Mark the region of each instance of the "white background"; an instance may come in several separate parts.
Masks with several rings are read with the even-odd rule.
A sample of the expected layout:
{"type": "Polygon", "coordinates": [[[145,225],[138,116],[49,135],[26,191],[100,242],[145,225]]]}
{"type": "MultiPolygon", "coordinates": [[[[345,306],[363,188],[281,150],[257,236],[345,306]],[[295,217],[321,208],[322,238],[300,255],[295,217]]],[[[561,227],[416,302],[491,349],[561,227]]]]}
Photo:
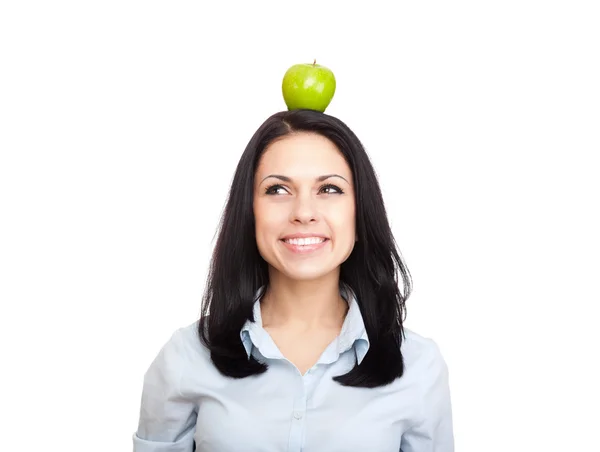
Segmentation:
{"type": "Polygon", "coordinates": [[[316,61],[333,69],[339,83],[328,112],[346,122],[363,141],[378,173],[395,235],[415,283],[405,326],[438,342],[450,368],[457,452],[598,450],[594,434],[600,424],[598,303],[599,287],[600,17],[594,1],[552,1],[356,2],[249,2],[61,1],[33,2],[13,0],[0,5],[0,326],[2,362],[0,393],[1,450],[129,451],[137,420],[144,371],[173,330],[196,320],[217,225],[236,163],[252,133],[271,114],[285,108],[280,88],[284,72],[291,64],[316,61]]]}

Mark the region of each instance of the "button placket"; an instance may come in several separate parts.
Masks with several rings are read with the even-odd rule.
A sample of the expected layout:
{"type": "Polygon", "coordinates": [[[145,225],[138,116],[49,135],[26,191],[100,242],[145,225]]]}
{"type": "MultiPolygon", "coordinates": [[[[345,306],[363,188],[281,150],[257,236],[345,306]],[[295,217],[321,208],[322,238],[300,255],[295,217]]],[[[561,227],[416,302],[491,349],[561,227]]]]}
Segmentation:
{"type": "Polygon", "coordinates": [[[307,405],[307,392],[303,382],[298,381],[297,391],[297,395],[294,400],[291,416],[291,425],[288,452],[300,452],[302,448],[302,443],[304,434],[305,422],[305,413],[307,405]]]}

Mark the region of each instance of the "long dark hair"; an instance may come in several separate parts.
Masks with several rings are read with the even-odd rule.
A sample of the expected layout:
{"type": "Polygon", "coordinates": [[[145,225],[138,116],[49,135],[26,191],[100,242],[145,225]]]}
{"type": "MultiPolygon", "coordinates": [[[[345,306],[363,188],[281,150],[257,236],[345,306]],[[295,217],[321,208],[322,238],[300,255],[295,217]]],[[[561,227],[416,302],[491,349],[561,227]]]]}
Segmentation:
{"type": "Polygon", "coordinates": [[[370,344],[369,350],[364,359],[346,374],[334,377],[341,385],[359,387],[375,387],[387,384],[403,374],[404,366],[400,345],[404,337],[403,324],[406,314],[405,302],[412,289],[410,274],[399,252],[389,224],[378,180],[364,147],[347,125],[333,116],[310,110],[294,110],[275,113],[261,125],[250,140],[238,163],[221,220],[203,297],[202,313],[198,328],[201,340],[210,350],[212,362],[222,374],[237,379],[266,372],[268,365],[248,356],[241,340],[240,331],[247,320],[254,321],[253,308],[259,289],[269,284],[268,265],[260,255],[256,244],[253,205],[254,177],[261,156],[267,146],[275,140],[296,132],[310,132],[320,134],[333,142],[343,155],[352,171],[355,189],[357,241],[349,258],[341,265],[340,286],[345,285],[354,292],[364,321],[370,344]],[[398,274],[402,276],[403,292],[400,292],[398,274]]]}

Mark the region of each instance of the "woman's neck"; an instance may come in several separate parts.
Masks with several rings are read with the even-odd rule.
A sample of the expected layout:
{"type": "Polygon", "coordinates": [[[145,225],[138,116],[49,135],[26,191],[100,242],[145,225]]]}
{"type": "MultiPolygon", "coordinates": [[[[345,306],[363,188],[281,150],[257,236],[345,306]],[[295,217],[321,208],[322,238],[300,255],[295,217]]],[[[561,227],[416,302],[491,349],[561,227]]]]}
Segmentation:
{"type": "Polygon", "coordinates": [[[325,328],[341,328],[348,309],[348,303],[340,296],[339,283],[339,276],[334,276],[311,281],[299,281],[281,277],[271,277],[268,287],[261,300],[261,315],[264,327],[276,328],[283,327],[304,330],[309,330],[325,328]]]}

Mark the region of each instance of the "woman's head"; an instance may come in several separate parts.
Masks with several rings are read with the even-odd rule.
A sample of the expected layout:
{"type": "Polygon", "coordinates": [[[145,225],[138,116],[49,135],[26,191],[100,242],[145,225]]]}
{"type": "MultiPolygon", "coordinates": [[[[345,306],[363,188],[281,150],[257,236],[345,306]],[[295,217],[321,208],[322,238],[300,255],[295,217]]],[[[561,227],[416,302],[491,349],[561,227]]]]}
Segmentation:
{"type": "Polygon", "coordinates": [[[332,278],[339,279],[339,267],[349,256],[353,249],[355,241],[355,204],[353,174],[345,158],[333,142],[322,135],[313,132],[300,131],[290,133],[269,143],[259,158],[258,166],[255,172],[253,209],[257,247],[261,256],[269,265],[269,279],[278,278],[298,280],[332,278]]]}
{"type": "Polygon", "coordinates": [[[203,314],[210,314],[201,330],[205,342],[211,349],[214,362],[221,371],[231,376],[244,376],[264,370],[265,366],[251,360],[244,365],[239,332],[246,320],[252,320],[252,310],[257,290],[269,283],[270,275],[300,280],[336,277],[356,294],[371,345],[369,352],[361,365],[372,378],[367,380],[358,368],[337,380],[348,385],[375,385],[401,372],[402,363],[383,368],[373,360],[394,357],[394,349],[399,345],[405,301],[410,292],[409,274],[401,259],[391,232],[376,174],[359,139],[343,122],[333,116],[309,110],[294,110],[275,113],[261,125],[250,140],[237,166],[223,216],[210,270],[204,301],[203,314]],[[328,239],[311,253],[294,252],[294,243],[286,243],[281,239],[298,234],[305,234],[328,239]],[[397,272],[402,274],[405,296],[399,292],[397,272]]]}

